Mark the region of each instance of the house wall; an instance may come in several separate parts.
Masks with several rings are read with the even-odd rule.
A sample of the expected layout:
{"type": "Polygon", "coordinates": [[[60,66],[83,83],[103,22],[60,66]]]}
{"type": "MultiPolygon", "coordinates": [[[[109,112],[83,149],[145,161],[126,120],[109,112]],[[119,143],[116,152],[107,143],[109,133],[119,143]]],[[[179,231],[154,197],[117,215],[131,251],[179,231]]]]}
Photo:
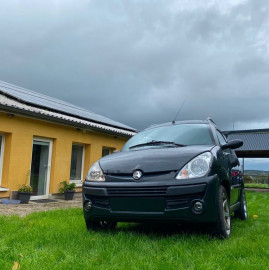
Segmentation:
{"type": "Polygon", "coordinates": [[[51,172],[49,193],[52,194],[58,193],[59,183],[70,178],[70,171],[72,143],[84,144],[85,148],[84,167],[83,178],[84,180],[90,166],[102,156],[102,147],[108,147],[119,151],[127,140],[126,138],[88,130],[86,132],[73,127],[56,124],[39,120],[23,117],[16,115],[10,118],[5,112],[0,112],[0,134],[3,134],[5,138],[3,161],[1,187],[10,189],[7,191],[0,191],[0,197],[9,197],[10,191],[14,191],[18,190],[20,184],[29,183],[29,172],[31,167],[32,147],[34,137],[48,138],[53,140],[52,155],[51,172]]]}

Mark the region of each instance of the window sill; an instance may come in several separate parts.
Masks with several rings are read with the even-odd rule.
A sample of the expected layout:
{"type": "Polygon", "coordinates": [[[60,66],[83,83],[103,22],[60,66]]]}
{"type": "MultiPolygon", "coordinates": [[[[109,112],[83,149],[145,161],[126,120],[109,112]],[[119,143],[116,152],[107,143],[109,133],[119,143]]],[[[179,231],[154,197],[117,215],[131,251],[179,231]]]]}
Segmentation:
{"type": "Polygon", "coordinates": [[[8,188],[4,188],[0,187],[0,193],[1,191],[4,192],[9,191],[9,189],[8,188]]]}

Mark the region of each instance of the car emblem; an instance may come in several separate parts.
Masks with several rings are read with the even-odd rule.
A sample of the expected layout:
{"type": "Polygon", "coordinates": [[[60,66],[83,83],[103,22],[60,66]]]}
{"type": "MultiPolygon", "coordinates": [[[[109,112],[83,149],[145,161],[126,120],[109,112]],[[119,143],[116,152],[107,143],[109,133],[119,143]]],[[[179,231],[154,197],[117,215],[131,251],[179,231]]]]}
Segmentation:
{"type": "Polygon", "coordinates": [[[136,170],[135,172],[134,170],[133,177],[136,181],[137,180],[141,178],[143,174],[142,171],[138,170],[136,170]]]}

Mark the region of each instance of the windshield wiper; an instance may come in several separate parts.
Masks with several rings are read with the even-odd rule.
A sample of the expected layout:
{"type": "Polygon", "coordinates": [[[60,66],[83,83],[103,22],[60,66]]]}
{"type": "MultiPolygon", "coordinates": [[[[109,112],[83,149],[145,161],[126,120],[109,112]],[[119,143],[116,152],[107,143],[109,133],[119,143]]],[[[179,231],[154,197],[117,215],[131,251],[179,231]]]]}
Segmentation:
{"type": "Polygon", "coordinates": [[[146,146],[153,145],[161,145],[166,144],[180,147],[184,147],[186,145],[175,143],[176,142],[162,141],[157,141],[153,140],[153,141],[148,142],[135,145],[134,145],[130,147],[129,148],[129,149],[133,149],[134,148],[146,146]]]}

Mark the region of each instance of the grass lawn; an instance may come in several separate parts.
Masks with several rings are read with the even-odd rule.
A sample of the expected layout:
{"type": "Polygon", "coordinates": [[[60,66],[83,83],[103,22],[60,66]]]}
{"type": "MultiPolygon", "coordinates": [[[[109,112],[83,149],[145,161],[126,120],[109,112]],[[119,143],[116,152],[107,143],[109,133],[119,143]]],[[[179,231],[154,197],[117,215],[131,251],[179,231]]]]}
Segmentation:
{"type": "Polygon", "coordinates": [[[269,185],[267,184],[252,183],[245,183],[245,187],[252,188],[269,188],[269,185]]]}
{"type": "Polygon", "coordinates": [[[35,213],[22,218],[16,216],[8,217],[0,216],[0,270],[12,269],[14,261],[20,264],[21,270],[38,269],[106,269],[140,269],[215,269],[243,269],[268,269],[269,261],[269,193],[247,192],[247,197],[250,215],[248,221],[242,221],[232,218],[233,229],[231,238],[227,240],[221,240],[213,238],[203,230],[195,229],[180,229],[180,227],[154,226],[120,223],[115,231],[109,232],[87,232],[85,226],[81,209],[72,209],[35,213]],[[255,219],[253,215],[259,215],[255,219]]]}

